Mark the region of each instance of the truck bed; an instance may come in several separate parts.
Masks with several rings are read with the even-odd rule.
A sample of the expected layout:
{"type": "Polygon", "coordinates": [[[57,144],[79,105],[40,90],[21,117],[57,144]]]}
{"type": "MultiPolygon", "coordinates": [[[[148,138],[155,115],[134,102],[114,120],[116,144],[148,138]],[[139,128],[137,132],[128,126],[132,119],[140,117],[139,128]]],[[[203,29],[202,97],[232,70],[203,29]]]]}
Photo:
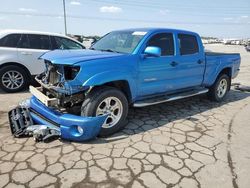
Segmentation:
{"type": "Polygon", "coordinates": [[[213,84],[215,80],[214,80],[218,75],[219,71],[225,68],[229,68],[230,70],[231,78],[235,78],[237,75],[239,71],[240,61],[240,54],[238,53],[227,53],[209,52],[205,52],[206,64],[206,68],[205,72],[204,81],[205,85],[209,85],[213,84]]]}

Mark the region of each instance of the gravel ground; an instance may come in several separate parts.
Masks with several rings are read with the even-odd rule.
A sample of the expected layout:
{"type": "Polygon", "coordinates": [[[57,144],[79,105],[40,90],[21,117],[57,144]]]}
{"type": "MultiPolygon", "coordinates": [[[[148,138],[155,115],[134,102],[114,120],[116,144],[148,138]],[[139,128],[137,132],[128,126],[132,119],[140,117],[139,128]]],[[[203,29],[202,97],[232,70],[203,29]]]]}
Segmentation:
{"type": "MultiPolygon", "coordinates": [[[[20,101],[31,96],[28,92],[13,94],[0,93],[0,187],[82,187],[86,188],[91,187],[155,187],[159,188],[164,187],[186,188],[199,187],[205,187],[246,188],[250,187],[249,175],[250,171],[250,122],[249,112],[250,108],[250,93],[242,92],[232,89],[224,102],[218,103],[208,101],[205,95],[139,109],[130,109],[129,122],[123,131],[106,139],[100,138],[89,142],[81,143],[62,142],[58,140],[48,143],[35,143],[32,138],[15,139],[10,134],[6,113],[20,101]]],[[[239,82],[245,85],[250,85],[250,54],[245,51],[243,47],[239,46],[207,45],[206,48],[214,51],[227,52],[240,52],[242,57],[241,71],[235,82],[239,82]]]]}

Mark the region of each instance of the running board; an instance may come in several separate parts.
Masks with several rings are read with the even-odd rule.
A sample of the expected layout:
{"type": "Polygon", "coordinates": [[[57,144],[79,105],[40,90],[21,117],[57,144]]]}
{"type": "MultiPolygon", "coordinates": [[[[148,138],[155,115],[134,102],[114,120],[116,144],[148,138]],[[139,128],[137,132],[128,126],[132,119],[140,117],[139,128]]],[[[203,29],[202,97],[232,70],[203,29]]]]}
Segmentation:
{"type": "Polygon", "coordinates": [[[198,89],[189,91],[176,94],[160,96],[161,97],[156,97],[135,102],[133,105],[135,107],[143,107],[158,104],[166,102],[172,101],[189,97],[206,93],[209,91],[207,88],[201,88],[203,89],[198,89]]]}

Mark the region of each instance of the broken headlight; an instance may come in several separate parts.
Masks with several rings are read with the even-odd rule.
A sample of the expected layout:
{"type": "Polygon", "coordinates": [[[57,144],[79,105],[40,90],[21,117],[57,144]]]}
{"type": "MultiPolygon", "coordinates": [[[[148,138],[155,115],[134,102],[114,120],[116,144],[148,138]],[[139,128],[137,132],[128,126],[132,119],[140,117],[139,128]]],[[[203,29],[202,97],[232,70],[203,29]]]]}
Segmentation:
{"type": "Polygon", "coordinates": [[[80,70],[80,67],[78,66],[64,66],[64,76],[65,80],[73,80],[76,76],[80,70]]]}

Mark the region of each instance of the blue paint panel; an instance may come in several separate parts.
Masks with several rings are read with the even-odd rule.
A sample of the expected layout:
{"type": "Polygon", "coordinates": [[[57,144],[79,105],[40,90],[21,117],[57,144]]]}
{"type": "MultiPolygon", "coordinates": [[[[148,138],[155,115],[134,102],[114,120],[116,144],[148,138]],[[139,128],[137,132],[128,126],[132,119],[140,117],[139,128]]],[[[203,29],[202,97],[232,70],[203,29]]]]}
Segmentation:
{"type": "Polygon", "coordinates": [[[239,54],[226,54],[210,55],[209,53],[207,54],[206,55],[206,69],[204,77],[204,85],[207,86],[211,86],[215,81],[217,77],[221,71],[222,70],[226,68],[230,69],[231,77],[234,78],[238,75],[240,69],[240,63],[241,59],[239,54]]]}
{"type": "Polygon", "coordinates": [[[208,87],[212,85],[221,71],[228,66],[232,71],[232,79],[236,76],[239,69],[240,59],[239,55],[217,55],[207,56],[204,52],[204,48],[199,35],[193,32],[181,30],[158,28],[139,28],[137,29],[122,30],[125,31],[142,31],[146,33],[135,49],[131,54],[123,54],[91,50],[57,50],[44,54],[41,58],[46,59],[59,66],[71,65],[72,66],[80,66],[80,70],[75,79],[64,83],[64,90],[58,91],[60,93],[73,94],[81,91],[83,92],[90,87],[96,86],[115,81],[124,81],[128,83],[131,92],[132,102],[138,100],[145,95],[155,94],[170,91],[197,86],[204,86],[208,87]],[[150,37],[158,33],[165,33],[173,33],[175,54],[173,56],[161,57],[147,57],[143,56],[143,52],[150,37]],[[180,34],[189,34],[195,36],[198,42],[199,49],[199,53],[190,55],[180,55],[178,36],[180,34]],[[174,61],[178,63],[178,65],[174,67],[169,64],[174,61]],[[198,63],[199,59],[203,63],[198,63]]]}
{"type": "Polygon", "coordinates": [[[45,59],[49,59],[53,64],[69,65],[73,65],[79,62],[85,61],[98,59],[102,59],[120,56],[123,56],[123,54],[113,53],[109,52],[105,52],[90,50],[54,50],[47,53],[46,53],[39,58],[45,59]]]}
{"type": "MultiPolygon", "coordinates": [[[[93,86],[98,86],[109,82],[120,81],[124,81],[128,84],[133,102],[148,95],[172,91],[173,94],[176,90],[197,86],[201,86],[210,87],[215,81],[221,71],[226,68],[230,68],[230,73],[232,78],[236,77],[239,71],[240,61],[240,54],[208,54],[204,52],[204,48],[199,35],[195,33],[187,31],[170,29],[156,28],[140,28],[138,29],[131,29],[126,31],[146,31],[145,35],[131,54],[123,54],[108,52],[89,50],[56,50],[45,54],[40,58],[48,60],[55,64],[61,68],[66,65],[75,66],[80,66],[80,71],[73,80],[64,82],[64,89],[58,90],[59,93],[73,94],[79,92],[83,92],[93,86]],[[156,33],[173,33],[175,54],[171,56],[159,57],[147,57],[143,54],[148,40],[156,33]],[[180,55],[178,36],[179,33],[194,35],[198,41],[199,53],[188,55],[180,55]],[[174,62],[178,62],[176,66],[170,65],[174,62]]],[[[82,117],[69,114],[63,114],[45,106],[33,97],[31,100],[31,108],[36,112],[47,118],[44,119],[34,113],[31,115],[37,123],[46,124],[51,124],[50,121],[54,122],[60,125],[62,138],[77,141],[81,141],[90,139],[96,136],[99,132],[106,116],[94,117],[82,117]],[[82,136],[79,131],[79,126],[83,131],[82,136]]]]}
{"type": "Polygon", "coordinates": [[[54,124],[58,124],[60,127],[61,134],[61,138],[64,139],[75,141],[83,141],[95,138],[98,134],[100,130],[102,125],[106,119],[107,115],[95,117],[83,117],[70,114],[63,114],[52,109],[47,107],[44,105],[34,97],[32,97],[30,103],[30,107],[33,111],[37,112],[35,113],[31,113],[32,117],[37,124],[43,124],[47,125],[54,126],[54,124]],[[78,129],[78,125],[83,130],[83,134],[80,133],[78,129]],[[37,113],[40,115],[35,114],[37,113]],[[52,121],[53,123],[50,122],[52,121]]]}

